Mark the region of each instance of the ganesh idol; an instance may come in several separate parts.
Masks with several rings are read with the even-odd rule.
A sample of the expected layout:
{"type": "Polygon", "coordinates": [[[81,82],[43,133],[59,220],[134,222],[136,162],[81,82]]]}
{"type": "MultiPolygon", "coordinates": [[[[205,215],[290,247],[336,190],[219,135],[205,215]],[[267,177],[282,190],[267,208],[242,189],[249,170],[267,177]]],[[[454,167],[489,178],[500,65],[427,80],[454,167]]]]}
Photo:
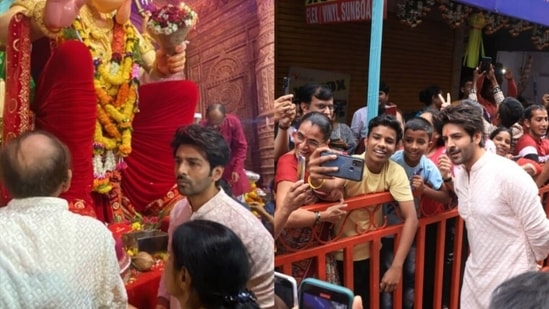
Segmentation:
{"type": "Polygon", "coordinates": [[[109,222],[118,222],[137,213],[155,216],[180,198],[174,185],[173,160],[170,143],[176,129],[192,122],[198,98],[198,86],[184,78],[186,42],[177,45],[174,50],[167,51],[163,47],[155,48],[150,39],[140,33],[130,21],[131,0],[14,0],[9,10],[0,16],[0,43],[6,50],[8,73],[6,103],[4,110],[4,124],[13,123],[14,118],[18,119],[19,131],[4,125],[4,138],[16,135],[25,130],[44,130],[53,133],[68,146],[72,155],[72,183],[70,189],[61,196],[68,199],[71,211],[109,222]],[[32,75],[37,85],[33,97],[28,103],[21,99],[26,92],[32,75]],[[17,78],[9,82],[10,68],[15,68],[17,78]],[[27,26],[30,36],[21,35],[27,26]],[[25,65],[26,58],[30,58],[30,65],[25,65]],[[29,39],[29,47],[23,43],[29,39]],[[28,115],[24,110],[28,104],[28,115]]]}

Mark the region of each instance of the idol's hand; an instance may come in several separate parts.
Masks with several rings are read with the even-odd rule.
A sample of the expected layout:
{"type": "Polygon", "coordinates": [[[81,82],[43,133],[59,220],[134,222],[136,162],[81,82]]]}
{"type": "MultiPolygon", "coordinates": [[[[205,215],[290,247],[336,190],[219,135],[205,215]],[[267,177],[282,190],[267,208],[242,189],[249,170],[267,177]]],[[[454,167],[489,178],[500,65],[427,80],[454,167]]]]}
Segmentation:
{"type": "Polygon", "coordinates": [[[165,50],[161,48],[156,52],[156,69],[162,76],[167,76],[183,72],[185,67],[186,57],[186,46],[188,42],[184,42],[175,48],[175,53],[172,55],[167,54],[165,50]]]}
{"type": "Polygon", "coordinates": [[[45,5],[44,14],[44,23],[49,30],[54,31],[70,26],[75,19],[78,15],[81,7],[86,4],[87,0],[48,0],[45,5]]]}

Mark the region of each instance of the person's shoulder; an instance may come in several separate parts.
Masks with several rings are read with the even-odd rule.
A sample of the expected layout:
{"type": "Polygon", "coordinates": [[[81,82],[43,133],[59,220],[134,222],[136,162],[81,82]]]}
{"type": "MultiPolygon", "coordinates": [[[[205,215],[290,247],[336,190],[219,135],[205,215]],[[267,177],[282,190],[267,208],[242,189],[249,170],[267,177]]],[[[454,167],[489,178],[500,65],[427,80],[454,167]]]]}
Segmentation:
{"type": "Polygon", "coordinates": [[[536,143],[533,137],[529,134],[524,134],[518,139],[517,143],[517,147],[519,147],[519,145],[528,145],[532,144],[535,145],[536,143]]]}
{"type": "Polygon", "coordinates": [[[497,171],[499,173],[506,174],[511,176],[516,174],[518,170],[522,170],[522,168],[514,161],[508,158],[507,158],[488,151],[484,154],[485,158],[485,162],[487,162],[489,167],[493,170],[497,171]]]}
{"type": "Polygon", "coordinates": [[[297,160],[295,155],[292,150],[289,152],[282,154],[278,160],[278,164],[283,163],[287,163],[292,162],[297,160]]]}
{"type": "Polygon", "coordinates": [[[404,150],[396,150],[398,151],[394,152],[390,159],[400,164],[400,163],[403,159],[404,150]]]}
{"type": "Polygon", "coordinates": [[[84,216],[70,212],[66,214],[65,220],[72,221],[73,225],[74,226],[78,227],[78,231],[80,232],[83,237],[94,238],[98,238],[105,237],[112,238],[112,234],[103,222],[95,218],[84,216]]]}
{"type": "Polygon", "coordinates": [[[170,212],[170,217],[175,218],[177,218],[187,213],[192,213],[192,209],[186,197],[184,197],[184,198],[175,203],[175,204],[170,212]]]}
{"type": "Polygon", "coordinates": [[[420,163],[423,168],[424,167],[431,169],[434,168],[438,169],[437,165],[430,159],[425,154],[421,156],[420,163]]]}
{"type": "MultiPolygon", "coordinates": [[[[257,236],[266,236],[270,234],[264,227],[260,220],[248,209],[244,207],[237,201],[227,195],[217,206],[216,213],[212,213],[212,217],[213,221],[217,221],[236,231],[240,231],[244,230],[256,233],[258,233],[257,236]]],[[[208,216],[201,219],[208,219],[208,216]]]]}
{"type": "Polygon", "coordinates": [[[404,168],[401,164],[390,159],[386,164],[386,174],[388,178],[397,178],[402,177],[407,178],[405,169],[404,168]]]}

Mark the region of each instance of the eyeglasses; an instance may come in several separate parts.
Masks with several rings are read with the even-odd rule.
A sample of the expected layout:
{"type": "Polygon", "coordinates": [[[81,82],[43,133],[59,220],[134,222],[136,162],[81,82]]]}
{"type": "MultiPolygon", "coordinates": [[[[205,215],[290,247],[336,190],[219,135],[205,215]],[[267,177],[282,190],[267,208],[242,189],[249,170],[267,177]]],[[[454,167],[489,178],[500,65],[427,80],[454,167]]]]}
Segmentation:
{"type": "Polygon", "coordinates": [[[325,110],[327,108],[332,111],[336,108],[335,107],[333,104],[325,104],[321,103],[319,104],[314,104],[315,108],[321,111],[325,110]]]}
{"type": "Polygon", "coordinates": [[[308,146],[312,148],[316,148],[320,147],[321,143],[319,141],[312,139],[306,138],[302,133],[298,131],[294,131],[293,133],[293,137],[295,141],[300,143],[305,142],[308,146]]]}

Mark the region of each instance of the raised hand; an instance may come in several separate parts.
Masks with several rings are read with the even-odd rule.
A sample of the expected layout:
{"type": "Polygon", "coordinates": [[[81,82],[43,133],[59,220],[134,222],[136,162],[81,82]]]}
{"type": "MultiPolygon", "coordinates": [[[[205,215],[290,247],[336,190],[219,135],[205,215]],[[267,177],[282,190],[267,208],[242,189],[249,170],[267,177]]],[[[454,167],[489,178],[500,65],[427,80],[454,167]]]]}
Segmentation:
{"type": "Polygon", "coordinates": [[[306,200],[310,195],[311,190],[308,184],[303,182],[304,181],[300,180],[290,186],[290,189],[282,202],[281,208],[282,207],[289,212],[292,212],[302,206],[306,200]]]}
{"type": "Polygon", "coordinates": [[[327,147],[318,147],[311,155],[308,162],[309,178],[313,184],[317,184],[324,179],[331,179],[334,177],[326,174],[338,171],[338,167],[327,167],[321,165],[324,163],[333,160],[337,159],[337,156],[333,154],[326,156],[319,156],[324,151],[329,151],[334,153],[338,152],[327,147]]]}
{"type": "Polygon", "coordinates": [[[292,103],[293,94],[287,94],[289,95],[284,95],[278,98],[274,102],[274,122],[278,122],[279,126],[288,127],[294,119],[296,115],[296,105],[292,103]]]}
{"type": "Polygon", "coordinates": [[[451,177],[452,175],[451,168],[452,170],[452,163],[448,156],[446,154],[442,154],[439,158],[438,163],[438,167],[440,172],[443,179],[447,179],[451,177]]]}
{"type": "Polygon", "coordinates": [[[441,106],[441,110],[442,110],[450,106],[452,101],[451,102],[451,97],[449,92],[448,92],[445,100],[441,94],[438,94],[438,96],[442,103],[441,106]]]}

